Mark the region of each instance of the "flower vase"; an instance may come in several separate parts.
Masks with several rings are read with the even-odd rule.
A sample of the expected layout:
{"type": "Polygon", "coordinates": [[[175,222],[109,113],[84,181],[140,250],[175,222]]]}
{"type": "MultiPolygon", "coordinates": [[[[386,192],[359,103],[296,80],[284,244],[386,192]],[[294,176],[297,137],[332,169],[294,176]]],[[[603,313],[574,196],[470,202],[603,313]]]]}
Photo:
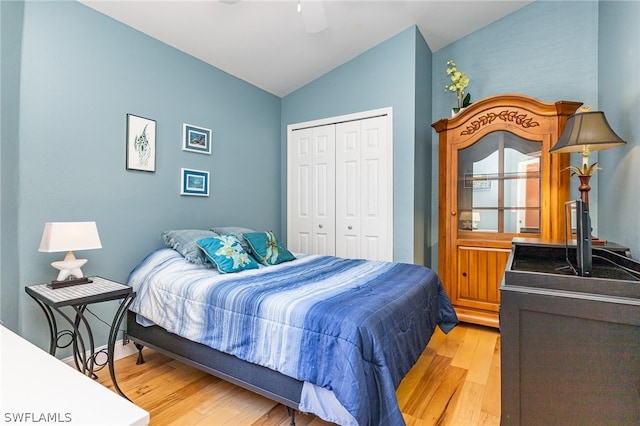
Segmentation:
{"type": "Polygon", "coordinates": [[[463,92],[460,90],[458,90],[457,93],[457,97],[458,105],[456,108],[452,108],[452,117],[453,117],[459,112],[463,109],[463,92]]]}

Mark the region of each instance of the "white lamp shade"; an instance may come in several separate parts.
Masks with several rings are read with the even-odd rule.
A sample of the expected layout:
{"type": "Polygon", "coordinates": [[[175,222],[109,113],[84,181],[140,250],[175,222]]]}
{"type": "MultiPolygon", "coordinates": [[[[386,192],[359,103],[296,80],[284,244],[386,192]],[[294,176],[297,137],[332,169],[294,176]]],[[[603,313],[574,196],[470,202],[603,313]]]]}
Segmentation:
{"type": "Polygon", "coordinates": [[[102,247],[97,228],[96,222],[93,221],[89,222],[51,222],[45,223],[44,229],[39,249],[40,252],[64,252],[78,250],[100,249],[102,247]]]}

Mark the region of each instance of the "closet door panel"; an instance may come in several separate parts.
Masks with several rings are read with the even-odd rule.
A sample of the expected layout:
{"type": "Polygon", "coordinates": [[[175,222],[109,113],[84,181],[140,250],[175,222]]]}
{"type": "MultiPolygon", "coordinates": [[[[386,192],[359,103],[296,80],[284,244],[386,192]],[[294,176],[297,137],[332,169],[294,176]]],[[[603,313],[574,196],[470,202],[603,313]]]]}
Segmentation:
{"type": "Polygon", "coordinates": [[[385,257],[384,253],[381,253],[382,245],[380,240],[377,236],[369,235],[365,235],[361,240],[360,244],[362,248],[362,252],[364,253],[364,258],[372,260],[390,260],[385,257]]]}
{"type": "Polygon", "coordinates": [[[310,189],[312,184],[312,141],[313,133],[310,128],[293,132],[293,139],[289,142],[288,151],[288,179],[289,185],[288,198],[288,218],[289,224],[287,245],[291,250],[301,252],[309,252],[311,248],[312,216],[311,195],[310,189]]]}
{"type": "Polygon", "coordinates": [[[360,176],[361,172],[360,149],[361,138],[360,121],[354,121],[336,124],[336,252],[337,256],[349,258],[358,258],[362,257],[359,243],[360,233],[359,219],[360,221],[361,199],[361,181],[360,176]]]}
{"type": "Polygon", "coordinates": [[[313,136],[313,181],[311,191],[313,201],[312,206],[313,217],[312,224],[312,233],[313,245],[311,254],[335,255],[335,125],[312,128],[313,136]]]}
{"type": "Polygon", "coordinates": [[[313,194],[313,204],[315,208],[312,210],[316,223],[321,223],[327,220],[333,213],[331,210],[332,203],[329,197],[333,198],[333,194],[329,194],[329,190],[326,186],[327,181],[330,180],[328,168],[328,164],[324,163],[314,165],[314,175],[313,177],[314,187],[309,195],[313,194]]]}
{"type": "Polygon", "coordinates": [[[344,233],[339,240],[341,243],[340,250],[342,251],[336,256],[347,258],[360,258],[359,254],[360,252],[360,244],[359,240],[355,234],[344,233]]]}
{"type": "Polygon", "coordinates": [[[311,253],[311,234],[303,232],[299,232],[295,237],[295,243],[288,243],[288,246],[292,248],[293,251],[298,252],[307,253],[311,253]]]}
{"type": "Polygon", "coordinates": [[[360,203],[361,207],[360,222],[361,255],[365,258],[375,260],[386,260],[391,261],[393,257],[391,236],[391,214],[393,201],[391,194],[391,148],[388,133],[388,122],[387,117],[376,117],[361,121],[361,133],[362,137],[361,146],[361,184],[360,203]]]}
{"type": "Polygon", "coordinates": [[[296,251],[315,254],[335,255],[335,200],[334,196],[335,180],[335,125],[329,125],[313,128],[297,130],[291,133],[293,137],[288,148],[288,181],[290,186],[288,190],[288,233],[287,244],[292,251],[296,251]]]}
{"type": "Polygon", "coordinates": [[[334,252],[331,242],[333,238],[334,229],[333,225],[334,219],[333,205],[334,203],[332,191],[327,187],[327,183],[333,180],[328,171],[329,165],[324,162],[314,165],[314,179],[315,185],[311,192],[313,198],[312,219],[312,250],[307,252],[315,254],[333,254],[334,252]]]}

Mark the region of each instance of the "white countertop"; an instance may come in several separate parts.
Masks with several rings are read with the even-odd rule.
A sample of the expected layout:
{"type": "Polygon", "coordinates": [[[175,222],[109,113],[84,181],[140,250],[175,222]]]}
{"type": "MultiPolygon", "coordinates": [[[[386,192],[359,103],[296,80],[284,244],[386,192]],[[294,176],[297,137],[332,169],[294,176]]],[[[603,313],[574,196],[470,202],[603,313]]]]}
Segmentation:
{"type": "Polygon", "coordinates": [[[0,398],[1,424],[38,425],[62,424],[67,425],[143,426],[149,424],[149,413],[113,392],[4,327],[0,325],[0,398]]]}

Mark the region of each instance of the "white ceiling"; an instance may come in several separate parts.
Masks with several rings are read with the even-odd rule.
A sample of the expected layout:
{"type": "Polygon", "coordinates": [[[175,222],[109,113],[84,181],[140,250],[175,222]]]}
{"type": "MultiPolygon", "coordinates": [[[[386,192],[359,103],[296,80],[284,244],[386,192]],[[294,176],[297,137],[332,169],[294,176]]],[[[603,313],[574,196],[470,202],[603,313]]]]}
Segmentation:
{"type": "Polygon", "coordinates": [[[484,1],[430,0],[324,0],[318,5],[309,3],[316,0],[301,0],[302,13],[297,12],[297,0],[128,0],[77,0],[84,4],[148,35],[269,92],[278,96],[286,95],[413,25],[417,26],[433,52],[527,5],[533,1],[517,0],[484,1]],[[305,31],[304,18],[317,23],[320,16],[313,6],[323,8],[327,28],[313,34],[305,31]]]}

